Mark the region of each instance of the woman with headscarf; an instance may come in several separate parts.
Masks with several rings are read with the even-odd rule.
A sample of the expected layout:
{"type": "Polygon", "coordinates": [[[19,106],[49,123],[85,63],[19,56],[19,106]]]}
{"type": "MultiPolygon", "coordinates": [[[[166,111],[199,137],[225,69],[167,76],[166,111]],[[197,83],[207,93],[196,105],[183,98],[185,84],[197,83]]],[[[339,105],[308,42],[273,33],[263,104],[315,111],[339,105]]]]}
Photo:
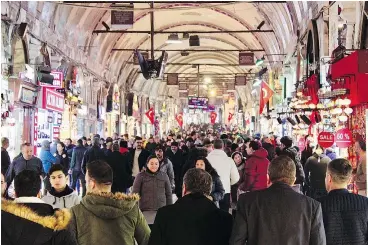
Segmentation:
{"type": "Polygon", "coordinates": [[[225,190],[223,186],[219,176],[217,172],[212,166],[208,160],[207,158],[202,156],[202,157],[197,158],[195,167],[201,169],[205,170],[207,172],[211,175],[213,184],[212,185],[211,197],[213,202],[215,203],[218,208],[219,206],[219,201],[223,199],[225,192],[225,190]]]}
{"type": "MultiPolygon", "coordinates": [[[[51,166],[57,162],[57,159],[51,154],[50,149],[50,143],[48,140],[44,140],[41,145],[42,146],[41,149],[39,157],[42,162],[43,168],[45,173],[48,173],[51,166]]],[[[44,179],[44,194],[46,194],[46,191],[50,191],[51,189],[51,185],[48,174],[44,179]]]]}
{"type": "Polygon", "coordinates": [[[307,196],[316,199],[320,198],[328,194],[326,189],[325,182],[326,172],[328,163],[332,160],[324,154],[324,150],[319,144],[314,148],[312,156],[307,159],[304,170],[305,173],[306,191],[307,196]]]}
{"type": "MultiPolygon", "coordinates": [[[[234,161],[237,167],[239,174],[239,176],[242,176],[243,174],[244,169],[245,165],[245,159],[242,154],[241,152],[237,151],[231,155],[231,157],[234,161]]],[[[231,199],[233,204],[236,204],[237,202],[237,192],[239,185],[239,183],[238,183],[231,186],[231,199]]]]}
{"type": "Polygon", "coordinates": [[[139,206],[142,211],[156,211],[160,208],[164,206],[169,205],[173,203],[172,194],[172,190],[170,181],[166,173],[159,171],[160,165],[157,156],[153,155],[148,158],[146,166],[145,171],[139,173],[136,177],[133,184],[132,192],[140,195],[139,206]]]}

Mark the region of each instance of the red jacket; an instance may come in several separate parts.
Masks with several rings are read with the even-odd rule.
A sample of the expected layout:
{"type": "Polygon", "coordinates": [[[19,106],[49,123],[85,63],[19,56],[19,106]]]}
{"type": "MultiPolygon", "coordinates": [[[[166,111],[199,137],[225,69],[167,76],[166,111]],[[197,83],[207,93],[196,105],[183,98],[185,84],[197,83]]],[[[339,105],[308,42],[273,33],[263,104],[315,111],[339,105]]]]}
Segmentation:
{"type": "Polygon", "coordinates": [[[268,153],[263,147],[253,153],[247,160],[245,164],[245,168],[241,177],[240,182],[239,189],[243,191],[252,191],[266,189],[267,187],[267,177],[269,162],[268,158],[267,160],[268,153]]]}

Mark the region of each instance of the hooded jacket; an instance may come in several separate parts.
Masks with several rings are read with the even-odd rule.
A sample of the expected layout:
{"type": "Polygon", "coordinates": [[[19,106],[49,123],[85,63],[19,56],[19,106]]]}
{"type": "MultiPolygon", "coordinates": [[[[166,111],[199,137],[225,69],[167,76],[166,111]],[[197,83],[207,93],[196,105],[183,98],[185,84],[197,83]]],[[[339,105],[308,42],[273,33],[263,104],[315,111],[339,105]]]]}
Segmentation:
{"type": "Polygon", "coordinates": [[[57,160],[51,153],[49,149],[41,149],[40,154],[40,159],[42,162],[43,168],[46,174],[49,170],[51,168],[52,164],[55,164],[57,160]]]}
{"type": "Polygon", "coordinates": [[[136,240],[139,245],[144,245],[148,243],[150,234],[150,230],[144,217],[138,206],[139,195],[133,194],[127,195],[122,193],[88,193],[82,200],[80,204],[75,206],[71,209],[72,217],[70,229],[77,239],[79,245],[105,244],[108,245],[117,244],[134,245],[136,240]]]}
{"type": "Polygon", "coordinates": [[[21,156],[19,157],[14,159],[9,168],[6,175],[6,181],[9,187],[15,176],[17,176],[21,171],[26,170],[31,170],[36,172],[40,175],[45,176],[44,168],[40,159],[34,156],[29,160],[24,159],[24,158],[25,157],[21,156]]]}
{"type": "Polygon", "coordinates": [[[136,177],[134,181],[132,192],[140,195],[139,207],[143,211],[156,211],[162,207],[173,203],[172,196],[172,191],[169,179],[167,175],[159,170],[154,173],[150,173],[148,169],[146,171],[139,173],[136,177]]]}
{"type": "Polygon", "coordinates": [[[77,244],[69,232],[66,228],[71,218],[71,215],[69,211],[65,209],[54,211],[51,206],[42,203],[28,204],[21,204],[4,200],[3,199],[1,207],[1,216],[3,224],[1,228],[1,244],[6,245],[14,244],[21,245],[66,245],[64,244],[72,245],[77,244]]]}
{"type": "Polygon", "coordinates": [[[255,151],[252,155],[250,155],[245,164],[245,167],[243,173],[239,182],[239,189],[243,191],[252,191],[266,189],[267,187],[267,179],[268,167],[270,163],[268,159],[268,151],[263,148],[259,148],[261,149],[255,151]]]}
{"type": "Polygon", "coordinates": [[[296,149],[292,146],[293,147],[286,148],[281,151],[280,155],[285,155],[291,158],[294,162],[296,166],[296,179],[295,184],[301,184],[303,183],[305,179],[305,175],[303,170],[303,166],[302,166],[300,157],[296,149]]]}
{"type": "Polygon", "coordinates": [[[54,188],[51,188],[50,192],[46,193],[48,194],[42,198],[42,200],[49,204],[53,206],[53,208],[67,208],[69,209],[74,206],[80,203],[80,198],[76,192],[67,185],[64,191],[60,193],[56,193],[54,188]]]}

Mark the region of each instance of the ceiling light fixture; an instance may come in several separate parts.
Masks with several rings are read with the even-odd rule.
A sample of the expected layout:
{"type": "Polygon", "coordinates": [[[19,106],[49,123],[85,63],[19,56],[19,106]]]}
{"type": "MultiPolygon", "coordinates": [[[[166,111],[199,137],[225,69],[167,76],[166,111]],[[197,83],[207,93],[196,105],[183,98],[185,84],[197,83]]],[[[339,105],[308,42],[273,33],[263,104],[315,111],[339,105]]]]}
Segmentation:
{"type": "Polygon", "coordinates": [[[263,26],[265,23],[265,21],[263,21],[257,26],[257,30],[260,30],[263,26]]]}
{"type": "Polygon", "coordinates": [[[109,31],[110,29],[109,25],[105,22],[103,21],[102,20],[102,24],[106,29],[106,31],[109,31]]]}
{"type": "Polygon", "coordinates": [[[207,84],[211,83],[211,78],[209,77],[205,77],[204,80],[205,84],[207,84]]]}
{"type": "Polygon", "coordinates": [[[189,33],[184,32],[183,35],[183,39],[189,39],[189,33]]]}
{"type": "Polygon", "coordinates": [[[179,38],[178,34],[174,33],[172,34],[170,34],[166,42],[166,43],[171,44],[178,44],[183,42],[179,39],[179,38]]]}

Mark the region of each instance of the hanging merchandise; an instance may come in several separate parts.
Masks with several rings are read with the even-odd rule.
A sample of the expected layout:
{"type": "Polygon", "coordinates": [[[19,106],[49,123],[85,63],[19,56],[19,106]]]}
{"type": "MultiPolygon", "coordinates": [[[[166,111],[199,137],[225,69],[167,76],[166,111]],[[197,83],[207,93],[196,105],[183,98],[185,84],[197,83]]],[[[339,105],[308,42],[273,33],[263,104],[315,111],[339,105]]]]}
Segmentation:
{"type": "Polygon", "coordinates": [[[334,143],[335,139],[334,134],[333,134],[329,132],[321,132],[318,136],[318,144],[322,147],[326,148],[331,147],[334,143]]]}
{"type": "Polygon", "coordinates": [[[145,114],[148,118],[150,120],[151,124],[154,124],[155,114],[154,109],[152,108],[150,108],[145,114]]]}
{"type": "Polygon", "coordinates": [[[259,112],[261,115],[265,106],[273,95],[274,93],[274,92],[268,85],[268,84],[263,81],[262,81],[261,85],[260,96],[260,105],[259,112]]]}
{"type": "Polygon", "coordinates": [[[157,118],[154,122],[154,128],[155,136],[159,135],[160,129],[160,124],[158,119],[157,118]]]}
{"type": "Polygon", "coordinates": [[[347,128],[342,128],[336,132],[336,144],[338,147],[345,148],[349,147],[352,143],[352,139],[353,139],[351,131],[347,128]]]}
{"type": "Polygon", "coordinates": [[[183,124],[183,113],[180,113],[176,115],[176,119],[180,127],[182,128],[183,124]]]}

